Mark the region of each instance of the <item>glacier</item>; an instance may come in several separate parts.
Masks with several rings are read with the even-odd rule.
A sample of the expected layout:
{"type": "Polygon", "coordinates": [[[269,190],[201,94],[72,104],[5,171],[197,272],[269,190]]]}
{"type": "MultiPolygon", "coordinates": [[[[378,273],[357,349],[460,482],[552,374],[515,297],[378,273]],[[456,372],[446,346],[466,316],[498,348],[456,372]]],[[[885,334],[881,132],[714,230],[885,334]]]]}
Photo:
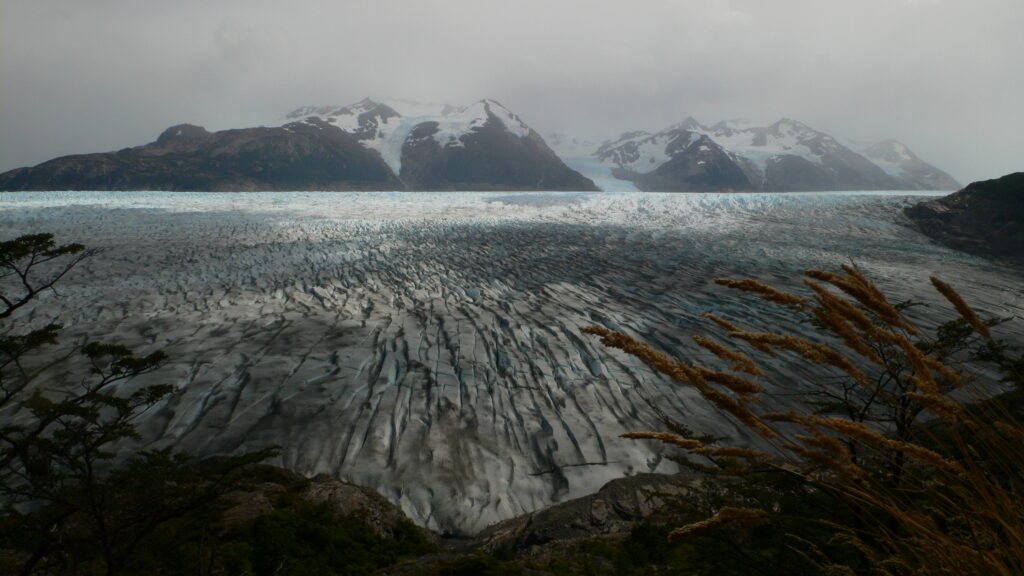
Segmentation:
{"type": "MultiPolygon", "coordinates": [[[[58,355],[98,335],[145,352],[163,348],[172,359],[163,369],[132,384],[174,382],[178,391],[139,420],[147,448],[171,446],[200,455],[235,453],[277,444],[283,448],[276,464],[307,474],[323,473],[375,488],[423,525],[453,534],[473,533],[499,520],[592,492],[611,479],[639,472],[676,470],[659,447],[617,437],[630,429],[663,429],[663,416],[734,442],[758,442],[698,396],[579,331],[594,322],[625,331],[665,351],[699,362],[708,356],[691,341],[692,334],[725,335],[701,317],[709,311],[752,329],[808,330],[777,309],[712,283],[715,277],[750,277],[800,291],[800,274],[807,268],[832,269],[853,259],[896,300],[913,298],[929,305],[910,309],[923,325],[934,325],[954,315],[929,286],[928,275],[943,277],[983,314],[1018,317],[999,328],[1014,343],[1024,342],[1024,273],[939,246],[908,226],[901,209],[930,195],[904,192],[766,194],[537,193],[288,193],[45,192],[0,194],[3,237],[49,230],[62,242],[79,242],[102,250],[20,316],[24,322],[57,319],[65,326],[58,355]]],[[[768,400],[783,406],[802,390],[784,358],[768,365],[775,383],[768,400]]],[[[51,367],[50,385],[67,382],[73,366],[51,367]]]]}

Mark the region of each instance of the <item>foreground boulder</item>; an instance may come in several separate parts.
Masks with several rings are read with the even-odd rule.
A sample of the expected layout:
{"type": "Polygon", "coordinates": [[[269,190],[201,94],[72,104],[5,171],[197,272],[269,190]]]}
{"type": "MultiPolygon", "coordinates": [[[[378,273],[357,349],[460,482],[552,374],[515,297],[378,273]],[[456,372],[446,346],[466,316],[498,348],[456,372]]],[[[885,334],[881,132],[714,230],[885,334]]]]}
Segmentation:
{"type": "Polygon", "coordinates": [[[1024,172],[1017,172],[997,179],[975,182],[955,193],[939,199],[923,202],[905,209],[905,213],[923,233],[955,249],[982,256],[997,258],[1024,266],[1024,172]]]}
{"type": "MultiPolygon", "coordinates": [[[[224,514],[224,520],[229,525],[243,525],[278,510],[281,499],[293,503],[299,502],[311,505],[325,505],[339,518],[356,517],[378,536],[386,538],[394,537],[397,532],[412,523],[398,507],[370,488],[338,480],[323,473],[310,479],[286,470],[269,466],[260,466],[253,470],[251,476],[259,480],[249,489],[229,494],[226,498],[230,503],[224,514]]],[[[436,535],[425,529],[418,529],[428,540],[437,540],[436,535]]]]}
{"type": "Polygon", "coordinates": [[[596,493],[552,506],[495,524],[477,535],[475,543],[488,552],[502,549],[521,551],[553,543],[607,536],[623,536],[636,525],[659,514],[675,499],[689,494],[701,485],[697,474],[688,472],[671,475],[659,474],[639,474],[610,481],[596,493]]]}

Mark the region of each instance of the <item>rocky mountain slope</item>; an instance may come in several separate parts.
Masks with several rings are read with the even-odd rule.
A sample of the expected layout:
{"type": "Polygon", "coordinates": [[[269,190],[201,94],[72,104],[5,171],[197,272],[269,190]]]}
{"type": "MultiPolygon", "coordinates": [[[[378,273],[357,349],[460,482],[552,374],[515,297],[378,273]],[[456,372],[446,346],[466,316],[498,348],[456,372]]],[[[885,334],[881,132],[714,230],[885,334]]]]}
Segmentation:
{"type": "Polygon", "coordinates": [[[741,159],[725,150],[707,136],[694,130],[694,122],[688,121],[655,134],[636,132],[624,135],[616,141],[603,144],[595,154],[604,164],[612,166],[612,175],[618,178],[631,181],[642,191],[723,191],[752,189],[753,185],[741,166],[741,159]]]}
{"type": "Polygon", "coordinates": [[[890,176],[898,181],[901,189],[940,190],[955,190],[961,187],[959,183],[946,173],[932,165],[925,162],[918,157],[903,143],[891,139],[877,143],[862,150],[863,155],[880,167],[890,176]]]}
{"type": "Polygon", "coordinates": [[[378,155],[360,145],[357,138],[318,119],[309,119],[272,128],[251,128],[210,133],[201,127],[185,124],[169,128],[153,143],[114,152],[68,156],[55,159],[31,168],[20,168],[0,175],[0,190],[173,190],[196,191],[309,190],[367,190],[400,189],[403,185],[378,155]]]}
{"type": "Polygon", "coordinates": [[[0,175],[0,190],[402,190],[749,191],[803,191],[911,189],[956,189],[960,185],[946,173],[920,159],[903,144],[891,139],[864,147],[844,144],[832,136],[785,117],[769,126],[756,126],[745,120],[722,121],[708,127],[691,118],[656,133],[633,131],[599,145],[558,134],[545,139],[497,101],[486,99],[462,107],[399,100],[375,101],[367,98],[351,105],[307,106],[293,110],[273,126],[208,133],[202,128],[185,124],[170,128],[154,143],[109,153],[66,156],[29,168],[20,168],[0,175]]]}
{"type": "Polygon", "coordinates": [[[593,182],[566,166],[539,135],[514,114],[494,100],[482,100],[463,107],[395,101],[390,104],[366,99],[349,106],[308,107],[297,109],[286,116],[290,120],[305,117],[321,118],[357,138],[368,149],[376,150],[410,190],[598,190],[593,182]]]}
{"type": "Polygon", "coordinates": [[[349,106],[305,107],[291,112],[282,126],[228,130],[211,134],[198,126],[182,125],[169,128],[156,142],[115,152],[61,157],[30,168],[21,168],[0,175],[0,190],[208,190],[212,191],[295,190],[598,190],[594,183],[566,166],[538,135],[517,116],[493,100],[483,100],[461,108],[403,104],[412,111],[406,116],[388,104],[365,100],[349,106]]]}
{"type": "Polygon", "coordinates": [[[1017,172],[997,179],[975,182],[955,193],[939,199],[923,202],[907,208],[904,212],[922,232],[951,247],[974,254],[1008,260],[1024,265],[1024,172],[1017,172]]]}
{"type": "Polygon", "coordinates": [[[782,119],[767,127],[755,126],[744,120],[723,121],[708,127],[690,117],[683,122],[656,133],[630,132],[600,146],[592,155],[617,178],[630,181],[644,191],[810,191],[833,190],[924,189],[956,188],[956,182],[945,173],[919,159],[903,145],[893,141],[886,141],[872,147],[863,155],[840,143],[836,138],[792,119],[782,119]]]}

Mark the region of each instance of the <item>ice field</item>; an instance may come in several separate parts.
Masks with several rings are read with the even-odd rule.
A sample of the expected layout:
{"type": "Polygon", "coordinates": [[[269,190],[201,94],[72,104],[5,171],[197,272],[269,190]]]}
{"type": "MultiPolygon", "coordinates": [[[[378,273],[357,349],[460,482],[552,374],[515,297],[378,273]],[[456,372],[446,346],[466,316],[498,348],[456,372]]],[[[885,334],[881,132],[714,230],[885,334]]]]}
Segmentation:
{"type": "MultiPolygon", "coordinates": [[[[164,348],[172,360],[146,382],[175,382],[179,391],[144,417],[141,426],[149,447],[171,445],[207,456],[281,444],[280,464],[305,474],[326,473],[375,488],[423,525],[454,533],[472,532],[498,520],[594,491],[608,480],[633,472],[674,470],[653,445],[617,438],[625,430],[662,429],[661,412],[696,430],[742,440],[744,432],[713,411],[692,391],[669,382],[578,330],[595,322],[628,332],[688,359],[705,357],[692,343],[691,334],[725,335],[700,316],[710,311],[752,328],[806,330],[777,309],[711,283],[716,276],[751,277],[800,290],[800,273],[807,268],[834,268],[853,259],[895,299],[915,298],[935,305],[914,310],[930,324],[953,316],[928,283],[928,275],[940,275],[984,314],[1024,316],[1024,273],[941,247],[907,226],[901,208],[925,198],[902,193],[712,194],[576,193],[0,193],[0,229],[4,240],[25,233],[54,232],[58,240],[102,248],[20,319],[40,323],[56,317],[65,325],[63,348],[100,336],[146,351],[164,348]]],[[[778,403],[800,388],[781,362],[776,367],[778,403]]],[[[1019,318],[1001,326],[1001,336],[1024,342],[1024,324],[1019,318]]]]}

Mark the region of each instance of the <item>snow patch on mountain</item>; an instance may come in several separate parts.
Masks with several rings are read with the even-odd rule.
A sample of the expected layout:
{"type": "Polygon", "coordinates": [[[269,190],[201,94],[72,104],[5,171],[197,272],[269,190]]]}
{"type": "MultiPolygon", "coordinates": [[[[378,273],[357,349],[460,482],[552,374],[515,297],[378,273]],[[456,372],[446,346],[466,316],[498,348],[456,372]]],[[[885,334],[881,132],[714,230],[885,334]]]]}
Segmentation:
{"type": "Polygon", "coordinates": [[[363,146],[377,151],[396,174],[400,174],[402,149],[413,129],[426,122],[437,122],[437,129],[433,136],[436,142],[443,147],[461,147],[465,145],[463,137],[482,128],[495,119],[501,123],[507,131],[521,138],[529,135],[531,130],[519,117],[494,100],[485,99],[459,108],[446,104],[428,103],[397,99],[377,101],[367,98],[357,103],[346,106],[307,106],[296,109],[285,117],[286,123],[314,116],[319,117],[344,131],[360,137],[363,146]]]}
{"type": "Polygon", "coordinates": [[[763,175],[769,162],[778,157],[788,155],[798,156],[818,165],[823,164],[823,154],[841,149],[841,145],[831,137],[794,120],[783,119],[768,127],[756,127],[750,120],[736,119],[719,122],[709,128],[691,117],[656,134],[641,131],[624,134],[614,141],[607,142],[593,154],[602,158],[602,164],[618,167],[640,174],[650,173],[672,158],[668,148],[681,134],[690,133],[686,142],[679,142],[671,147],[678,150],[692,144],[699,135],[705,135],[733,156],[748,159],[763,175]]]}
{"type": "Polygon", "coordinates": [[[724,148],[751,161],[763,173],[766,169],[768,163],[778,156],[791,155],[798,156],[816,164],[822,164],[822,151],[811,147],[811,143],[818,141],[832,148],[829,137],[799,122],[783,118],[768,128],[754,126],[748,121],[731,121],[721,122],[710,128],[696,126],[694,130],[707,135],[724,148]]]}
{"type": "Polygon", "coordinates": [[[898,179],[903,177],[907,173],[902,163],[873,159],[869,158],[872,162],[884,171],[887,175],[898,179]]]}
{"type": "Polygon", "coordinates": [[[464,147],[462,138],[471,132],[482,129],[486,124],[496,118],[503,124],[506,130],[521,138],[529,135],[531,129],[514,114],[493,100],[482,100],[459,109],[449,114],[434,118],[424,118],[423,121],[434,121],[438,123],[438,128],[434,135],[435,141],[442,146],[449,147],[464,147]]]}
{"type": "Polygon", "coordinates": [[[652,172],[671,159],[673,155],[670,149],[678,151],[695,142],[699,135],[688,131],[678,125],[655,135],[645,132],[634,132],[623,134],[618,140],[601,146],[595,153],[606,167],[624,169],[637,174],[646,174],[652,172]],[[686,138],[680,143],[679,138],[686,138]]]}

